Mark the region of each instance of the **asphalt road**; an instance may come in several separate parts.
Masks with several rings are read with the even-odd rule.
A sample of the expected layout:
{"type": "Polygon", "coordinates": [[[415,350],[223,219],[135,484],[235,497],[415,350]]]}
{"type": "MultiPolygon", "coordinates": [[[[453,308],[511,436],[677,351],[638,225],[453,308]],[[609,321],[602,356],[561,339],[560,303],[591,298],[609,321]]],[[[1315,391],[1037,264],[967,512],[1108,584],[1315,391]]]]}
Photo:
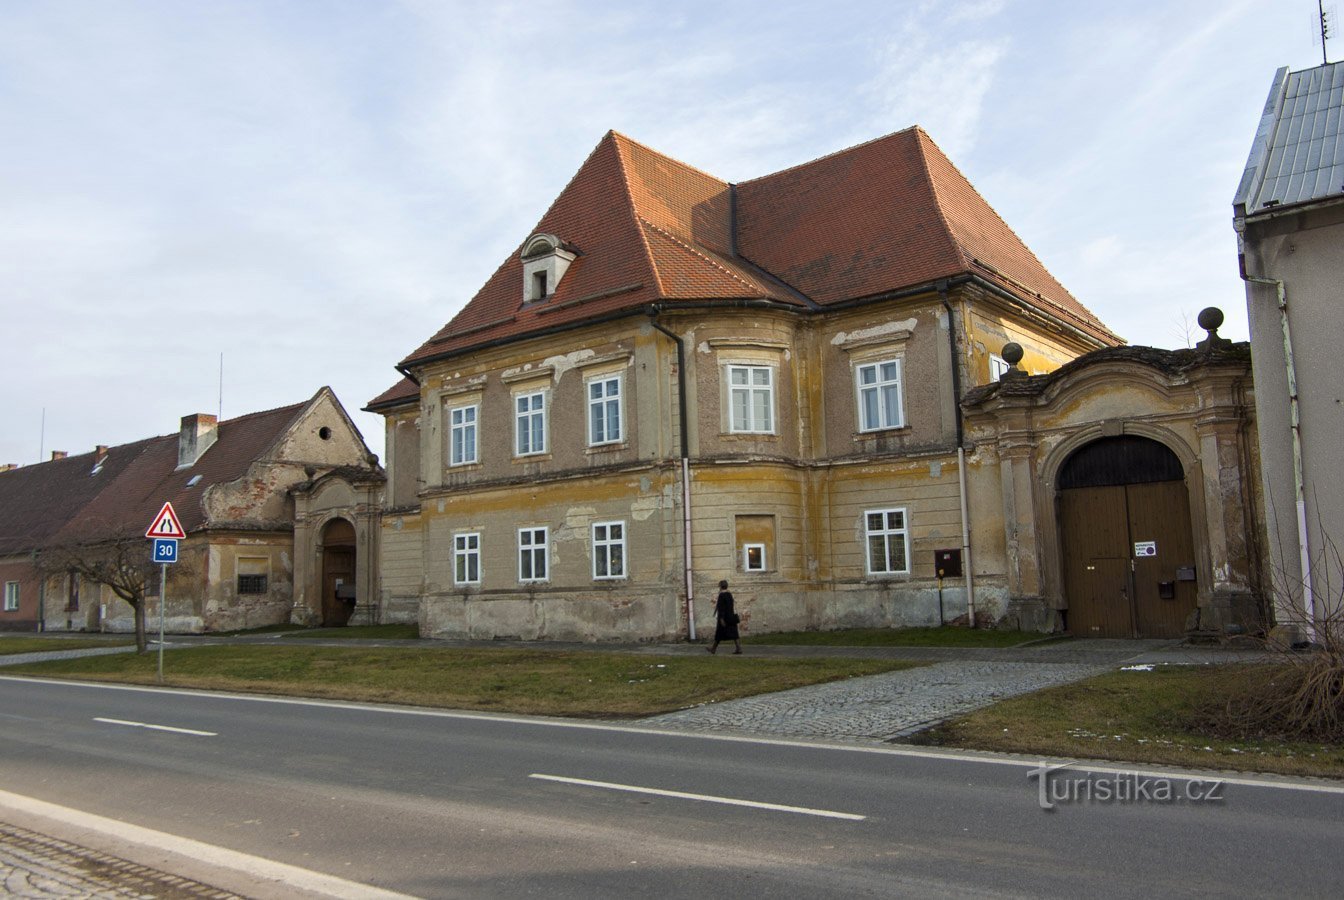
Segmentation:
{"type": "Polygon", "coordinates": [[[1160,782],[1144,782],[1155,799],[1100,803],[1100,788],[1133,791],[1138,782],[1110,771],[1092,772],[1093,803],[1075,799],[1082,783],[1053,775],[1055,809],[1044,812],[1031,764],[872,748],[845,748],[643,732],[581,723],[0,679],[0,789],[369,885],[423,897],[832,896],[1344,896],[1344,793],[1229,783],[1215,802],[1161,802],[1160,782]]]}

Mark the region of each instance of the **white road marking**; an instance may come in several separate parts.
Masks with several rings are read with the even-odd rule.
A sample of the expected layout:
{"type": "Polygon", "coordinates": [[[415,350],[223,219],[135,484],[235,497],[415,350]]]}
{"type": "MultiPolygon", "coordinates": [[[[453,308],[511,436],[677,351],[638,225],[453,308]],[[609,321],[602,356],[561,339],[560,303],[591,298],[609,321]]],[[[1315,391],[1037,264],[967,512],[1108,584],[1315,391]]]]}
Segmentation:
{"type": "Polygon", "coordinates": [[[1189,781],[1216,778],[1226,784],[1324,794],[1344,794],[1344,786],[1289,776],[1259,775],[1232,775],[1223,770],[1194,770],[1173,768],[1142,768],[1068,758],[1018,755],[985,751],[967,751],[826,742],[674,730],[662,728],[617,725],[552,718],[366,704],[342,701],[302,699],[224,692],[114,684],[57,679],[0,675],[0,680],[126,692],[170,694],[198,698],[350,710],[384,714],[490,722],[580,730],[612,732],[696,740],[833,751],[1008,766],[1029,770],[1039,768],[1043,759],[1050,764],[1067,762],[1074,771],[1170,778],[1189,781]]]}
{"type": "Polygon", "coordinates": [[[85,829],[156,850],[183,855],[205,864],[235,871],[279,883],[296,890],[352,900],[404,900],[411,896],[386,890],[190,839],[138,826],[17,794],[0,791],[0,808],[8,808],[75,827],[85,829]]]}
{"type": "Polygon", "coordinates": [[[667,790],[551,775],[532,773],[529,778],[596,788],[707,802],[830,818],[857,821],[865,820],[867,816],[855,814],[724,797],[667,790]]]}
{"type": "Polygon", "coordinates": [[[152,730],[200,736],[219,736],[216,732],[198,730],[139,722],[107,718],[95,717],[92,721],[103,723],[142,728],[152,730]]]}

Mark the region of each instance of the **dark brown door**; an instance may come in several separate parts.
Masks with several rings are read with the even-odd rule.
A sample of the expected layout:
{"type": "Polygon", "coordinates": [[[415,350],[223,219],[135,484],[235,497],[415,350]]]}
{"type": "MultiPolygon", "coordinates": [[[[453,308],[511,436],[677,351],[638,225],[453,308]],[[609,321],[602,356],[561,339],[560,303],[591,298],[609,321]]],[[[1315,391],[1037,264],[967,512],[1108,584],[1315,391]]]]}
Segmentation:
{"type": "Polygon", "coordinates": [[[346,625],[354,609],[354,605],[337,597],[337,586],[353,583],[355,570],[355,554],[353,550],[337,548],[329,548],[324,551],[323,608],[323,624],[329,627],[346,625]]]}
{"type": "Polygon", "coordinates": [[[1125,486],[1105,486],[1062,491],[1060,499],[1060,526],[1063,539],[1064,585],[1068,605],[1067,624],[1069,632],[1079,637],[1130,637],[1136,632],[1129,586],[1129,556],[1125,549],[1128,539],[1125,486]]]}
{"type": "Polygon", "coordinates": [[[1178,580],[1178,567],[1194,568],[1194,557],[1186,484],[1182,481],[1159,482],[1069,489],[1059,494],[1068,630],[1079,637],[1180,637],[1197,603],[1195,582],[1178,580]]]}
{"type": "Polygon", "coordinates": [[[1178,580],[1178,567],[1193,567],[1194,555],[1186,486],[1183,482],[1168,482],[1126,485],[1131,548],[1141,544],[1145,553],[1152,544],[1153,555],[1135,555],[1133,569],[1135,612],[1139,635],[1146,637],[1180,637],[1186,632],[1186,622],[1197,605],[1196,582],[1178,580]]]}

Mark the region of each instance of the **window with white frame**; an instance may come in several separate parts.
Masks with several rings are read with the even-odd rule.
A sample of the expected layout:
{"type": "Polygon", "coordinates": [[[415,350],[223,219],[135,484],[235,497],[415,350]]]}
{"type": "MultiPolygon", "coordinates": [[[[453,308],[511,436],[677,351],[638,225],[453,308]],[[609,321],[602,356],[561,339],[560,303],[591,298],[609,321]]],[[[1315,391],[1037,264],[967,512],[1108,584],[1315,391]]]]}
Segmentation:
{"type": "Polygon", "coordinates": [[[17,611],[19,609],[20,595],[20,583],[16,581],[5,582],[4,589],[4,594],[3,607],[4,611],[9,612],[17,611]]]}
{"type": "Polygon", "coordinates": [[[520,528],[518,534],[519,562],[519,582],[545,581],[548,577],[548,529],[544,527],[520,528]]]}
{"type": "Polygon", "coordinates": [[[450,465],[455,466],[473,464],[478,461],[477,446],[477,424],[479,409],[478,405],[471,405],[450,409],[450,465]]]}
{"type": "Polygon", "coordinates": [[[991,381],[997,382],[1008,372],[1011,367],[1003,358],[997,355],[990,354],[989,361],[991,381]]]}
{"type": "Polygon", "coordinates": [[[901,359],[891,359],[858,365],[855,372],[859,411],[860,431],[874,431],[901,427],[904,423],[901,393],[901,359]]]}
{"type": "Polygon", "coordinates": [[[480,583],[480,533],[463,533],[454,535],[454,578],[455,584],[462,585],[480,583]]]}
{"type": "Polygon", "coordinates": [[[546,391],[537,391],[531,393],[516,395],[515,400],[516,426],[515,454],[519,456],[539,454],[546,452],[546,391]]]}
{"type": "Polygon", "coordinates": [[[909,553],[906,509],[882,509],[865,511],[865,528],[867,548],[867,570],[869,575],[905,574],[909,573],[909,553]]]}
{"type": "Polygon", "coordinates": [[[762,543],[749,543],[743,545],[742,550],[743,557],[742,562],[743,572],[762,572],[767,571],[766,545],[762,543]]]}
{"type": "Polygon", "coordinates": [[[594,379],[587,382],[588,390],[588,423],[589,445],[597,445],[613,443],[622,441],[621,400],[622,379],[618,374],[594,379]]]}
{"type": "Polygon", "coordinates": [[[767,366],[728,365],[729,389],[730,427],[731,432],[756,433],[773,433],[774,428],[773,417],[774,398],[773,369],[767,366]]]}
{"type": "Polygon", "coordinates": [[[605,522],[592,524],[593,570],[594,579],[617,579],[626,577],[625,559],[626,557],[625,522],[605,522]]]}

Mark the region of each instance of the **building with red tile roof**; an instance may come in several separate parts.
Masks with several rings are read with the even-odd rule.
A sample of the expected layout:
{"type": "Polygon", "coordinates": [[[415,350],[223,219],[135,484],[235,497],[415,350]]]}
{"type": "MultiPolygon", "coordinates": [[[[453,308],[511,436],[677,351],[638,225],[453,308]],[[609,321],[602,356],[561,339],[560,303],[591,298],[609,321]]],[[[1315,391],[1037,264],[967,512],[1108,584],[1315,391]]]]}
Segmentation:
{"type": "MultiPolygon", "coordinates": [[[[996,351],[1010,340],[1023,346],[1025,367],[1040,373],[1121,341],[1058,282],[920,127],[915,127],[754,180],[730,184],[611,131],[604,137],[522,242],[451,321],[397,364],[402,380],[368,404],[387,418],[389,480],[380,602],[418,609],[424,634],[595,639],[672,637],[703,629],[714,584],[725,576],[743,585],[757,628],[929,622],[939,589],[931,550],[963,547],[958,507],[967,492],[959,398],[1002,370],[996,351]]],[[[987,577],[960,588],[1001,614],[1008,604],[1002,541],[975,564],[987,577]]]]}
{"type": "MultiPolygon", "coordinates": [[[[73,456],[54,454],[52,461],[0,471],[0,582],[14,583],[15,609],[0,611],[0,629],[127,630],[131,610],[105,590],[68,575],[43,578],[43,556],[128,541],[150,543],[142,537],[163,504],[170,501],[185,532],[180,563],[173,567],[166,613],[174,631],[194,631],[236,628],[322,618],[319,566],[294,550],[336,520],[371,533],[384,474],[330,388],[322,388],[308,401],[221,421],[204,414],[183,417],[180,432],[73,456]],[[347,497],[340,510],[316,500],[326,518],[314,509],[316,487],[335,473],[349,490],[365,494],[362,511],[347,497]]],[[[372,585],[374,560],[364,562],[372,585]]]]}

